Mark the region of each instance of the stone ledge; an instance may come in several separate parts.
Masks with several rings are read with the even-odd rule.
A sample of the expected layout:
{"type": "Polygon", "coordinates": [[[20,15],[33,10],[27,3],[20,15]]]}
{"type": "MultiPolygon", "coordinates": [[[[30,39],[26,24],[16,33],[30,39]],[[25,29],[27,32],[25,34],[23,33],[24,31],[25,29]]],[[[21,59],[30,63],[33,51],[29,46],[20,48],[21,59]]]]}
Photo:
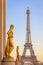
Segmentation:
{"type": "Polygon", "coordinates": [[[9,61],[11,60],[7,61],[3,61],[2,60],[1,65],[15,65],[15,61],[9,61]]]}

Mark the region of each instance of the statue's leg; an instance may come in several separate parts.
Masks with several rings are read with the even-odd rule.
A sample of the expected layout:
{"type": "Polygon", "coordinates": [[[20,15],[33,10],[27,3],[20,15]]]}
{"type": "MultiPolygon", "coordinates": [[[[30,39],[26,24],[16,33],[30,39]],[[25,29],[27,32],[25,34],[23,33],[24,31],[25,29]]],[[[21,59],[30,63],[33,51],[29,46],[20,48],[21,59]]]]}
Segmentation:
{"type": "Polygon", "coordinates": [[[9,49],[8,55],[10,58],[10,55],[13,49],[11,46],[9,49]]]}
{"type": "Polygon", "coordinates": [[[8,53],[9,47],[9,39],[7,39],[7,42],[5,52],[5,56],[8,57],[8,53]]]}
{"type": "Polygon", "coordinates": [[[9,41],[9,48],[8,55],[10,55],[10,54],[14,48],[13,41],[12,43],[12,38],[10,38],[9,41]]]}
{"type": "Polygon", "coordinates": [[[19,54],[18,56],[18,62],[19,60],[19,54]]]}

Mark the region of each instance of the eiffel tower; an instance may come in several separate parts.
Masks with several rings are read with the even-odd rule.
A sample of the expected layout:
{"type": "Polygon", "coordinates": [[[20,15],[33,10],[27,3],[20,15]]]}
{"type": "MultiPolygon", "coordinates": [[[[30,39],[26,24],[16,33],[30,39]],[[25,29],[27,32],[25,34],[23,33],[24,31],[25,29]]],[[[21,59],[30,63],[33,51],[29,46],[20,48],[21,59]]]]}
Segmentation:
{"type": "Polygon", "coordinates": [[[35,65],[39,65],[39,62],[38,62],[36,57],[34,53],[34,51],[32,47],[31,37],[30,24],[30,12],[29,7],[26,12],[27,16],[27,23],[26,36],[26,41],[24,47],[23,55],[21,56],[22,60],[22,65],[29,65],[24,62],[30,62],[34,64],[35,65]],[[27,48],[30,52],[30,53],[29,57],[28,55],[26,55],[27,48]]]}

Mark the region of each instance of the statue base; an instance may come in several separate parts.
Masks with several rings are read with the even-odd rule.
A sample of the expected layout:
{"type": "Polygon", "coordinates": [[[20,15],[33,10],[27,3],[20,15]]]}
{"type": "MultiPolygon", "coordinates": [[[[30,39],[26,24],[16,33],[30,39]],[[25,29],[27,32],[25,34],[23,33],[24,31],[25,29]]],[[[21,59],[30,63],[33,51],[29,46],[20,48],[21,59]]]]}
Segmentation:
{"type": "Polygon", "coordinates": [[[21,65],[21,62],[19,61],[15,61],[15,65],[21,65]]]}
{"type": "Polygon", "coordinates": [[[8,59],[3,59],[1,63],[1,65],[15,65],[15,61],[11,59],[10,59],[6,58],[8,59]]]}

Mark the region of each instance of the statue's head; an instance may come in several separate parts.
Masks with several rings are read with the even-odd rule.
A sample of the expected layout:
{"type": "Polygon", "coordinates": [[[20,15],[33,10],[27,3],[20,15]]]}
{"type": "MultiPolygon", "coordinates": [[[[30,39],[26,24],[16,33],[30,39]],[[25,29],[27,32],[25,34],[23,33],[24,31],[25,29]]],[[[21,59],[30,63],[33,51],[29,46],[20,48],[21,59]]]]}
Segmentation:
{"type": "Polygon", "coordinates": [[[12,29],[14,29],[14,25],[11,24],[10,27],[12,29]]]}
{"type": "Polygon", "coordinates": [[[19,46],[17,46],[17,49],[19,49],[19,46]]]}

